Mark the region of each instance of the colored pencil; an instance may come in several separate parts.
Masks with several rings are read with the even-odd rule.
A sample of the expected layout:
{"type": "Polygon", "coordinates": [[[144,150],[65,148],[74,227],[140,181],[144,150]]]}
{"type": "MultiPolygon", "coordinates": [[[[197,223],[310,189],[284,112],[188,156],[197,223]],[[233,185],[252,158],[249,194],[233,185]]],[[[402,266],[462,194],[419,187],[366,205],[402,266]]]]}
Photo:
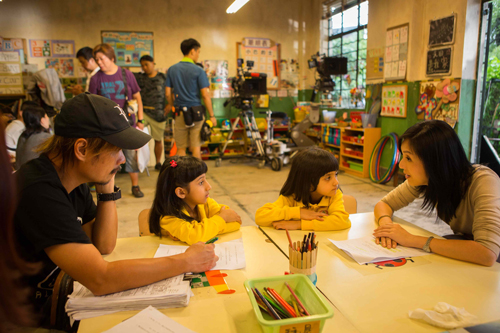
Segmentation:
{"type": "Polygon", "coordinates": [[[264,287],[265,294],[264,292],[263,295],[268,301],[275,309],[275,310],[279,311],[283,313],[285,318],[289,318],[292,317],[284,307],[268,290],[268,288],[264,287]],[[267,297],[266,295],[267,293],[267,297]]]}
{"type": "Polygon", "coordinates": [[[287,237],[291,248],[293,246],[292,242],[288,229],[285,229],[286,231],[287,237]]]}
{"type": "Polygon", "coordinates": [[[310,316],[309,312],[307,310],[300,300],[294,292],[293,290],[287,282],[285,282],[285,284],[299,305],[304,311],[307,316],[310,316]]]}
{"type": "Polygon", "coordinates": [[[299,310],[298,309],[297,304],[292,298],[292,303],[295,311],[299,317],[302,316],[299,310]]]}
{"type": "Polygon", "coordinates": [[[279,302],[293,317],[297,317],[296,313],[295,312],[290,306],[275,290],[271,288],[268,288],[268,290],[279,302]]]}
{"type": "Polygon", "coordinates": [[[264,297],[256,287],[255,290],[258,295],[266,306],[270,311],[271,312],[273,317],[278,320],[281,320],[280,316],[278,315],[274,309],[264,297]]]}

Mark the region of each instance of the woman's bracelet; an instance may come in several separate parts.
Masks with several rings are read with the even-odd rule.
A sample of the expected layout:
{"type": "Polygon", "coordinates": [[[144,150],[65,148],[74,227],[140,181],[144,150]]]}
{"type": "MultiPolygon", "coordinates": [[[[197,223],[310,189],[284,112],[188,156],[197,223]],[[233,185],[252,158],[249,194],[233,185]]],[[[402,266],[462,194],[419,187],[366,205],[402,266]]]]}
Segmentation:
{"type": "Polygon", "coordinates": [[[379,217],[377,221],[378,225],[379,223],[379,222],[382,218],[387,217],[391,218],[391,219],[393,218],[389,215],[383,215],[379,217]]]}

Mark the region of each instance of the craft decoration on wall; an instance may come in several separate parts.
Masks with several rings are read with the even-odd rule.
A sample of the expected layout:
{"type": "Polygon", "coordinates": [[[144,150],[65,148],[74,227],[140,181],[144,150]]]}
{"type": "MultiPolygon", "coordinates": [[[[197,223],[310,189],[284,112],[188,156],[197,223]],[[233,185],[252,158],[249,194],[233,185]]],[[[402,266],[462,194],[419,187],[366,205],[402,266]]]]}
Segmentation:
{"type": "Polygon", "coordinates": [[[289,89],[289,96],[294,95],[297,90],[299,86],[299,63],[297,59],[281,59],[280,68],[281,85],[281,89],[289,89]]]}
{"type": "Polygon", "coordinates": [[[0,54],[0,95],[19,95],[24,94],[24,90],[22,74],[21,67],[21,59],[20,54],[16,51],[2,51],[0,54]]]}
{"type": "Polygon", "coordinates": [[[145,55],[149,55],[154,57],[153,32],[142,32],[108,31],[101,31],[101,37],[102,43],[106,43],[113,47],[116,57],[116,63],[118,66],[131,67],[140,67],[140,58],[145,55]]]}
{"type": "Polygon", "coordinates": [[[45,68],[54,68],[60,78],[73,77],[75,77],[74,68],[75,70],[73,59],[64,59],[52,58],[48,58],[45,62],[45,68]]]}
{"type": "Polygon", "coordinates": [[[387,29],[386,36],[384,72],[384,78],[386,81],[391,80],[400,80],[406,78],[408,48],[409,24],[405,24],[403,25],[387,29]]]}
{"type": "Polygon", "coordinates": [[[457,15],[453,13],[452,15],[434,20],[430,20],[430,25],[428,46],[433,47],[441,45],[446,45],[453,44],[454,42],[456,26],[456,21],[457,15]]]}
{"type": "Polygon", "coordinates": [[[422,82],[420,85],[420,102],[415,111],[420,116],[417,118],[426,120],[435,119],[445,121],[453,128],[458,120],[459,112],[459,101],[460,79],[443,79],[445,80],[438,81],[422,82]]]}
{"type": "Polygon", "coordinates": [[[261,38],[244,38],[243,42],[236,42],[237,55],[237,59],[240,58],[244,59],[245,63],[249,60],[254,62],[254,67],[252,68],[252,72],[265,73],[267,74],[267,90],[277,90],[281,88],[281,80],[279,67],[281,59],[281,48],[280,44],[276,43],[269,39],[261,38]]]}
{"type": "Polygon", "coordinates": [[[60,40],[38,39],[29,39],[30,53],[31,57],[46,57],[69,58],[75,58],[75,44],[74,40],[60,40]]]}
{"type": "Polygon", "coordinates": [[[26,39],[16,38],[12,38],[0,37],[0,51],[14,51],[18,52],[22,64],[26,64],[27,62],[27,51],[28,51],[26,39]]]}
{"type": "Polygon", "coordinates": [[[382,87],[382,103],[381,116],[393,117],[406,118],[407,114],[407,95],[408,85],[389,85],[382,87]]]}
{"type": "Polygon", "coordinates": [[[448,47],[436,48],[427,51],[426,76],[443,76],[450,75],[451,73],[453,53],[453,46],[446,46],[448,47]]]}
{"type": "Polygon", "coordinates": [[[367,50],[366,69],[366,80],[373,79],[383,79],[384,75],[384,48],[376,48],[367,50]]]}

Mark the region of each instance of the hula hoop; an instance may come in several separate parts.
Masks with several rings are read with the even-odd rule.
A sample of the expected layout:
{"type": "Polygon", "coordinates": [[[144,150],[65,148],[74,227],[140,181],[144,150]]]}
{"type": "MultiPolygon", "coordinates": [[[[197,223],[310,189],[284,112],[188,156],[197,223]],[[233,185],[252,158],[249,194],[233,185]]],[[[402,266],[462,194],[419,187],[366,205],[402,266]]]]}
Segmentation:
{"type": "Polygon", "coordinates": [[[397,167],[400,157],[398,142],[398,138],[397,134],[392,132],[388,135],[381,138],[379,140],[376,144],[373,150],[370,158],[369,169],[369,174],[370,178],[373,182],[378,183],[385,184],[390,180],[394,173],[397,167]],[[381,178],[380,173],[380,164],[383,151],[386,145],[390,141],[393,148],[393,156],[390,165],[385,174],[381,178]]]}

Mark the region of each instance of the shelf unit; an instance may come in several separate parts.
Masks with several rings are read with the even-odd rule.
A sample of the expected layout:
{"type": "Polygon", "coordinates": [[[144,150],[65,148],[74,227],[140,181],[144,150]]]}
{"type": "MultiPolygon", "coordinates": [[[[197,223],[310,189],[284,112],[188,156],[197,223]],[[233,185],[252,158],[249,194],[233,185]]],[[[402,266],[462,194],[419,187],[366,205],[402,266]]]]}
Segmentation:
{"type": "Polygon", "coordinates": [[[339,161],[340,169],[350,174],[365,178],[369,177],[369,163],[371,154],[377,142],[381,136],[381,128],[356,128],[335,126],[328,124],[323,124],[321,142],[323,148],[328,150],[335,154],[339,161]],[[332,141],[332,133],[335,139],[332,141]]]}

